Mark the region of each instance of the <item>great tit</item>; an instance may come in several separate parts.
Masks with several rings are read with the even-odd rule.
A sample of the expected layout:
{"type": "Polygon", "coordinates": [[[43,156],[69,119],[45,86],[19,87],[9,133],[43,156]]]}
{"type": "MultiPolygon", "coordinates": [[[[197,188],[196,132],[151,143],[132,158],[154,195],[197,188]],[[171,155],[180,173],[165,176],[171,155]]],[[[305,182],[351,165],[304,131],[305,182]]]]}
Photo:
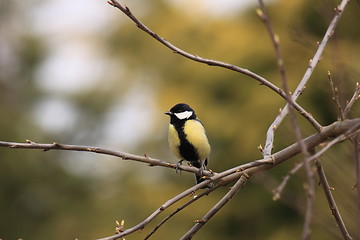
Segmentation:
{"type": "MultiPolygon", "coordinates": [[[[204,182],[203,173],[207,166],[211,149],[206,135],[204,127],[200,120],[197,117],[194,110],[188,105],[184,103],[179,103],[172,107],[166,114],[170,116],[170,120],[168,138],[170,148],[176,157],[180,159],[179,164],[184,160],[188,161],[191,165],[199,169],[199,173],[195,175],[196,183],[204,182]]],[[[205,187],[209,188],[212,187],[212,183],[205,187]]]]}

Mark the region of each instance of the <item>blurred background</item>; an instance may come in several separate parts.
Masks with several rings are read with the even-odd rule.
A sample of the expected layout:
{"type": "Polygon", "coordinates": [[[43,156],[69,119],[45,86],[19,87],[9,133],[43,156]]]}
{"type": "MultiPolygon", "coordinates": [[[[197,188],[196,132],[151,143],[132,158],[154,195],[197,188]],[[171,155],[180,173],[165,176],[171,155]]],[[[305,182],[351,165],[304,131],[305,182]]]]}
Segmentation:
{"type": "MultiPolygon", "coordinates": [[[[167,139],[168,117],[162,114],[178,102],[186,102],[194,108],[205,125],[212,148],[210,169],[217,172],[262,157],[257,147],[264,144],[266,131],[284,103],[283,99],[248,77],[234,72],[193,62],[173,53],[141,31],[123,13],[100,0],[0,0],[0,140],[22,142],[28,139],[35,142],[50,143],[55,141],[61,143],[96,146],[149,156],[172,162],[177,161],[168,148],[167,139]]],[[[193,185],[193,176],[187,173],[177,174],[172,170],[90,153],[9,149],[0,147],[0,239],[94,239],[114,234],[115,220],[125,220],[125,229],[141,221],[167,200],[193,185]]],[[[257,1],[213,0],[209,1],[153,0],[123,0],[136,16],[154,31],[182,49],[203,57],[224,61],[247,68],[281,87],[274,51],[264,26],[256,14],[257,1]]],[[[272,191],[300,158],[297,157],[270,171],[258,175],[196,235],[195,239],[287,239],[301,235],[303,224],[303,211],[306,201],[304,191],[306,179],[303,169],[290,180],[279,201],[272,201],[272,191]]],[[[324,126],[337,120],[337,114],[327,77],[327,70],[331,71],[343,106],[352,95],[360,74],[360,30],[354,23],[359,22],[360,2],[352,1],[347,8],[334,35],[299,102],[324,126]]],[[[275,1],[265,1],[275,30],[279,35],[290,87],[294,89],[301,78],[325,31],[339,1],[275,1]]],[[[345,222],[353,235],[357,235],[356,222],[357,216],[355,191],[351,189],[355,182],[351,143],[345,142],[336,146],[323,156],[323,164],[345,222]]],[[[153,239],[178,239],[227,192],[228,188],[222,188],[185,209],[166,224],[154,235],[153,239]]],[[[314,239],[339,239],[340,235],[327,204],[320,186],[316,186],[315,212],[312,233],[314,239]]],[[[293,143],[295,138],[288,118],[276,132],[274,152],[293,143]]],[[[158,218],[141,232],[133,234],[125,239],[142,239],[166,214],[191,198],[189,197],[158,218]]],[[[304,137],[315,132],[310,125],[298,116],[304,137]]],[[[358,102],[349,115],[359,117],[360,110],[358,102]]]]}

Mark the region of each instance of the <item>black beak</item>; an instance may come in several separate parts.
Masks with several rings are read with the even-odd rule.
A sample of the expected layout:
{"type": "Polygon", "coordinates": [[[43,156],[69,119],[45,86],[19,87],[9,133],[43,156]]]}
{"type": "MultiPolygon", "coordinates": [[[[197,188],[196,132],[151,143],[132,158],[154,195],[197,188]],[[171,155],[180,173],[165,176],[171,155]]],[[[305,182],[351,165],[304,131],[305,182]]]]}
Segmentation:
{"type": "Polygon", "coordinates": [[[170,116],[174,114],[173,113],[169,111],[168,111],[163,114],[165,114],[170,116]]]}

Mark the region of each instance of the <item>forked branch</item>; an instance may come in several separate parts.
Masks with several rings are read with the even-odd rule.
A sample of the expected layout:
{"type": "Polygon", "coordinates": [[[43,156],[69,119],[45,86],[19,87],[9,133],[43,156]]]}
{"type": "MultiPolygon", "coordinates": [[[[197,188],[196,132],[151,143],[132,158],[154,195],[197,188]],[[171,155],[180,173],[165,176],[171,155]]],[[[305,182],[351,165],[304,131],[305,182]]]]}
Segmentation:
{"type": "MultiPolygon", "coordinates": [[[[247,69],[242,68],[231,64],[220,61],[215,60],[201,57],[197,55],[191,54],[177,47],[151,30],[132,14],[131,10],[126,6],[121,5],[118,1],[114,0],[109,0],[108,3],[114,7],[118,8],[120,10],[134,22],[136,26],[155,39],[170,49],[175,53],[183,56],[194,61],[206,64],[210,66],[215,66],[227,69],[246,75],[259,82],[263,85],[269,88],[286,100],[287,96],[283,90],[261,76],[247,69]]],[[[306,119],[307,119],[314,128],[319,131],[322,126],[304,109],[297,103],[291,99],[290,99],[295,109],[306,119]]]]}
{"type": "MultiPolygon", "coordinates": [[[[335,8],[335,14],[326,31],[324,36],[315,53],[314,58],[310,59],[308,67],[304,75],[298,85],[292,96],[292,100],[295,102],[302,93],[314,70],[321,58],[323,52],[327,44],[331,37],[334,33],[336,27],[346,7],[350,0],[342,0],[341,4],[335,8]]],[[[271,154],[273,147],[275,131],[277,129],[289,112],[289,104],[286,104],[284,108],[280,112],[268,129],[266,137],[265,146],[263,150],[263,155],[266,156],[272,155],[271,154]]]]}

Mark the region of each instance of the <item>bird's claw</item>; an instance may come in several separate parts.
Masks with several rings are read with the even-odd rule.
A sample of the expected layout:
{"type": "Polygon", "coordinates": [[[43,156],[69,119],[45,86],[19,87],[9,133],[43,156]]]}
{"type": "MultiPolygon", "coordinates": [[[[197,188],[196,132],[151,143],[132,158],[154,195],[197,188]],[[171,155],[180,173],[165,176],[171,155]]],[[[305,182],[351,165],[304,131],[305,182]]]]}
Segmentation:
{"type": "Polygon", "coordinates": [[[176,163],[175,171],[176,169],[176,175],[179,171],[181,175],[181,171],[180,167],[182,164],[183,160],[181,160],[176,163]]]}

